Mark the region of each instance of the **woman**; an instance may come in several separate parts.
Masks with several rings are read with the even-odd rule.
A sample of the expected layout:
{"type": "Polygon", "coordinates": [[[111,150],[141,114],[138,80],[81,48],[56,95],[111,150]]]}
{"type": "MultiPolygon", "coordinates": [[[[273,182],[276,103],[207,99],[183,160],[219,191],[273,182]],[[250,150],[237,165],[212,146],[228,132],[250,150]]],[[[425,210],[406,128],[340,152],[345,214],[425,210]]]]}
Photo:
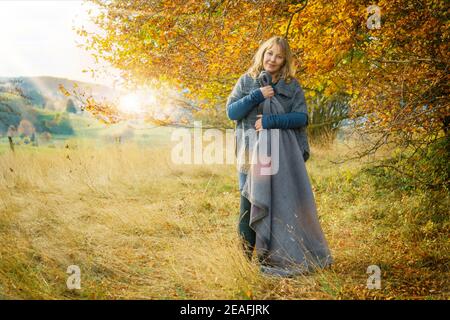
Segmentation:
{"type": "Polygon", "coordinates": [[[252,67],[240,77],[227,101],[227,114],[230,119],[236,121],[236,152],[239,175],[239,188],[241,195],[239,226],[239,233],[242,238],[245,252],[250,259],[255,248],[263,272],[274,275],[289,276],[305,273],[319,267],[324,268],[332,263],[332,258],[318,220],[315,202],[305,164],[309,156],[309,147],[306,132],[308,117],[303,90],[295,78],[291,51],[286,40],[280,37],[273,37],[261,45],[255,55],[252,67]]]}

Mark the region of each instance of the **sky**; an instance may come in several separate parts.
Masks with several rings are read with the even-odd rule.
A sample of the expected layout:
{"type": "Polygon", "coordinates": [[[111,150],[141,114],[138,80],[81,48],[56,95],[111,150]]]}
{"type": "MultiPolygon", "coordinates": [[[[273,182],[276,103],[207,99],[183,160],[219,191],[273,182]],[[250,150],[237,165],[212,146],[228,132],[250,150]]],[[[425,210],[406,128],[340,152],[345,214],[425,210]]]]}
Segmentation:
{"type": "Polygon", "coordinates": [[[82,48],[76,46],[84,41],[72,28],[84,26],[88,31],[96,31],[95,26],[89,20],[88,9],[95,9],[94,5],[82,0],[0,0],[0,77],[31,76],[50,76],[59,77],[114,86],[115,80],[119,80],[117,71],[105,63],[96,64],[94,58],[82,48]],[[82,69],[97,68],[103,70],[94,79],[89,72],[82,73],[82,69]]]}

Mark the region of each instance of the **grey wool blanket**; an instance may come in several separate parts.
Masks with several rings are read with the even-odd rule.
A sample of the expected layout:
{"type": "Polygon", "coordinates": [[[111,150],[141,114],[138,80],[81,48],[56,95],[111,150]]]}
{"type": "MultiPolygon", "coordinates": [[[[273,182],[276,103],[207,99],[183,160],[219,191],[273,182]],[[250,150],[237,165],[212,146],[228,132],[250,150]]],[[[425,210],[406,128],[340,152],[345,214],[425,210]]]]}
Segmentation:
{"type": "MultiPolygon", "coordinates": [[[[250,139],[249,154],[251,161],[246,181],[241,194],[251,202],[250,226],[256,233],[256,251],[259,259],[262,263],[262,271],[269,275],[284,276],[293,276],[310,272],[317,268],[324,268],[333,262],[328,246],[319,222],[315,201],[310,182],[305,165],[302,148],[293,129],[264,129],[254,134],[254,139],[250,139]]],[[[280,114],[286,112],[275,96],[264,100],[263,105],[263,114],[280,114]]],[[[259,77],[261,86],[271,85],[271,75],[263,71],[259,77]]]]}

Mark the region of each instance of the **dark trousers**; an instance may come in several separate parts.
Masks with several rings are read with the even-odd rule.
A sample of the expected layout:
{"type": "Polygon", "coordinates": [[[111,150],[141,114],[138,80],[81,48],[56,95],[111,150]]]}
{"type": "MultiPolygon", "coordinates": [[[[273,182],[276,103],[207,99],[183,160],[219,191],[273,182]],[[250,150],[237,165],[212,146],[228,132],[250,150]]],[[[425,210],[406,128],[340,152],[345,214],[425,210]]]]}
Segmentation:
{"type": "Polygon", "coordinates": [[[250,218],[250,209],[251,205],[247,198],[241,195],[240,198],[240,212],[238,230],[239,228],[239,235],[241,236],[243,249],[247,255],[249,259],[251,259],[255,245],[256,237],[255,231],[249,226],[250,218]]]}
{"type": "MultiPolygon", "coordinates": [[[[241,195],[240,196],[240,211],[238,227],[238,231],[242,241],[242,246],[245,253],[250,260],[254,250],[256,238],[256,234],[254,230],[249,226],[250,218],[250,212],[251,204],[248,199],[241,195]]],[[[241,173],[239,177],[239,181],[240,185],[239,189],[241,192],[244,182],[245,184],[246,175],[241,173]]]]}

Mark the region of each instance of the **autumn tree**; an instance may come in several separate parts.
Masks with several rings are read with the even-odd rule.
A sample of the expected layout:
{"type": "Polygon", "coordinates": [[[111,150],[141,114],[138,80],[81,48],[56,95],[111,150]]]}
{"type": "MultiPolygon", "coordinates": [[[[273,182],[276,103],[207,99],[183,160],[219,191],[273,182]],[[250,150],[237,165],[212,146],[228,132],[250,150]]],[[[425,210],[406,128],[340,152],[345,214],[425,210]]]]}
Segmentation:
{"type": "Polygon", "coordinates": [[[88,42],[87,48],[95,51],[97,55],[110,62],[114,66],[123,71],[123,77],[133,83],[154,85],[155,78],[158,83],[165,82],[180,90],[184,88],[188,99],[195,100],[201,111],[208,113],[210,119],[219,117],[222,123],[230,125],[224,115],[224,101],[239,76],[251,63],[252,56],[262,40],[272,35],[274,26],[277,20],[286,21],[290,15],[290,6],[297,1],[125,1],[112,1],[94,0],[103,10],[94,20],[104,30],[105,34],[89,34],[84,30],[80,30],[80,34],[87,36],[88,42]]]}
{"type": "MultiPolygon", "coordinates": [[[[314,1],[246,1],[242,0],[204,1],[140,1],[90,0],[100,6],[100,14],[93,18],[104,34],[90,34],[85,30],[78,31],[87,38],[86,48],[94,51],[97,57],[107,60],[122,71],[125,78],[131,83],[143,84],[167,83],[175,88],[188,90],[187,98],[197,101],[200,112],[227,124],[224,109],[225,100],[239,76],[250,66],[253,55],[261,42],[274,35],[283,35],[289,40],[297,66],[297,77],[305,89],[312,113],[317,108],[330,108],[338,102],[347,111],[344,115],[354,120],[360,133],[369,134],[376,138],[357,153],[357,157],[375,152],[382,146],[391,143],[413,162],[431,152],[434,160],[449,157],[449,135],[448,130],[450,111],[448,100],[449,30],[449,6],[445,1],[431,0],[412,1],[400,0],[371,2],[362,0],[314,1]]],[[[446,167],[440,164],[428,168],[444,179],[446,167]]],[[[424,183],[430,185],[442,185],[446,180],[432,179],[424,183]]],[[[409,174],[418,177],[416,168],[412,166],[409,174]]]]}
{"type": "Polygon", "coordinates": [[[77,109],[72,99],[68,99],[66,105],[66,109],[64,110],[68,113],[77,113],[77,109]]]}

